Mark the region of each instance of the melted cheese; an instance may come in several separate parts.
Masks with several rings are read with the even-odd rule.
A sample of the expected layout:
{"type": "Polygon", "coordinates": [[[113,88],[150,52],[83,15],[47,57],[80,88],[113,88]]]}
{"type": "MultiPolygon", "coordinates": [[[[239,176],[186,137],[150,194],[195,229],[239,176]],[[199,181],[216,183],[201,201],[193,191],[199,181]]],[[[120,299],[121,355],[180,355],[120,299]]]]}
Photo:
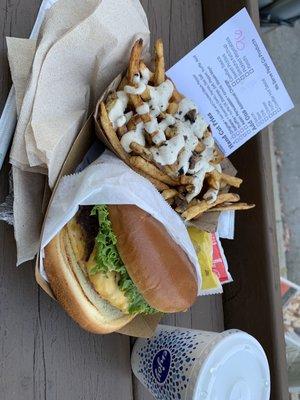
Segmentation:
{"type": "Polygon", "coordinates": [[[109,272],[106,274],[100,272],[95,274],[91,274],[91,270],[96,266],[95,257],[95,249],[91,255],[89,260],[86,264],[86,267],[90,282],[91,282],[95,290],[101,297],[120,310],[125,313],[128,313],[128,309],[129,305],[127,297],[124,294],[120,289],[118,285],[118,281],[119,277],[116,272],[109,272]]]}

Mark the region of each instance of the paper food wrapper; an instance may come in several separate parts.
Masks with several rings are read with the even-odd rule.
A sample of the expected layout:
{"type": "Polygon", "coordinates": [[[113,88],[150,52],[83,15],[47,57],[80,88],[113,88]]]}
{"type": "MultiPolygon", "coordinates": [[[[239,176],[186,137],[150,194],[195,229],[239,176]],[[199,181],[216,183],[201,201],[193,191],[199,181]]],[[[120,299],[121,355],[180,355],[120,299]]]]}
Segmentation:
{"type": "MultiPolygon", "coordinates": [[[[116,90],[124,75],[124,73],[120,73],[111,83],[106,89],[101,96],[98,101],[94,113],[95,127],[97,136],[105,145],[109,149],[113,152],[119,157],[110,143],[105,134],[103,130],[99,121],[99,113],[100,103],[107,98],[108,94],[112,91],[116,90]]],[[[210,213],[208,212],[193,220],[188,222],[187,226],[194,226],[202,230],[209,232],[215,232],[217,229],[220,212],[216,212],[210,213]]],[[[231,175],[236,175],[237,171],[229,160],[230,159],[224,159],[222,163],[222,168],[224,173],[231,175]]]]}
{"type": "Polygon", "coordinates": [[[39,174],[48,175],[49,184],[53,188],[64,161],[75,138],[90,112],[95,106],[95,100],[116,74],[123,70],[128,62],[128,50],[137,36],[143,38],[148,50],[149,32],[147,19],[139,0],[129,0],[118,2],[111,0],[58,0],[47,12],[39,33],[38,40],[8,38],[8,55],[16,94],[19,116],[9,160],[19,183],[14,185],[15,193],[14,212],[16,216],[14,229],[17,244],[18,264],[33,258],[36,253],[40,238],[41,221],[49,190],[45,181],[39,174]],[[26,235],[29,230],[31,235],[26,235]]]}
{"type": "MultiPolygon", "coordinates": [[[[149,181],[137,174],[107,150],[95,162],[78,174],[65,176],[60,180],[53,193],[45,219],[42,237],[41,257],[45,246],[75,214],[79,205],[98,204],[135,204],[149,213],[161,222],[173,238],[186,252],[193,263],[198,276],[199,287],[201,287],[201,279],[197,256],[184,225],[182,221],[167,204],[149,181]]],[[[70,173],[79,163],[94,139],[92,132],[91,120],[90,119],[77,138],[65,163],[62,172],[70,173]]],[[[160,315],[153,316],[138,316],[128,325],[122,329],[121,333],[144,337],[152,335],[160,319],[160,315]]],[[[53,297],[43,267],[42,257],[37,259],[36,276],[37,281],[48,294],[53,297]]]]}
{"type": "Polygon", "coordinates": [[[186,253],[193,264],[197,275],[199,288],[201,288],[201,275],[197,256],[184,224],[180,217],[172,209],[148,180],[136,173],[109,151],[105,149],[105,152],[95,161],[81,172],[63,177],[60,181],[50,204],[44,225],[41,242],[41,251],[51,240],[76,213],[80,205],[111,204],[130,204],[135,205],[142,209],[152,216],[162,224],[173,239],[186,253]]]}

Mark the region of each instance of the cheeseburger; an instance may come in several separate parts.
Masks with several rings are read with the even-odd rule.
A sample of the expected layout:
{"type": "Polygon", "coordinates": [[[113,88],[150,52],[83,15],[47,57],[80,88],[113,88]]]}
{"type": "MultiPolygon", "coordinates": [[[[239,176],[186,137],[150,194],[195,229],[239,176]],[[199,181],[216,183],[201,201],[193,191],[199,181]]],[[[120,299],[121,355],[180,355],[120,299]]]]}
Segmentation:
{"type": "Polygon", "coordinates": [[[187,310],[193,303],[197,295],[197,282],[194,268],[186,254],[172,239],[162,224],[147,213],[134,205],[96,205],[94,206],[81,206],[77,213],[52,240],[46,247],[44,264],[51,288],[57,299],[71,317],[83,328],[94,333],[110,333],[123,327],[139,314],[172,313],[187,310]]]}

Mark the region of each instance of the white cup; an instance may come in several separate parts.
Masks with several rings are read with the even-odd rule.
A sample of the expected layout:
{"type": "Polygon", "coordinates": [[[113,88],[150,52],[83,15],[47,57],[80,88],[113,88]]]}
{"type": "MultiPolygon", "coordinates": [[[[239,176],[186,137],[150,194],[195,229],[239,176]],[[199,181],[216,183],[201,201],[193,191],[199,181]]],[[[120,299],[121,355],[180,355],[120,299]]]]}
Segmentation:
{"type": "Polygon", "coordinates": [[[263,349],[256,339],[244,332],[237,330],[229,330],[222,333],[210,332],[159,325],[154,337],[147,339],[137,339],[133,349],[131,361],[134,374],[149,390],[157,400],[253,400],[270,400],[270,373],[267,359],[263,349]]]}

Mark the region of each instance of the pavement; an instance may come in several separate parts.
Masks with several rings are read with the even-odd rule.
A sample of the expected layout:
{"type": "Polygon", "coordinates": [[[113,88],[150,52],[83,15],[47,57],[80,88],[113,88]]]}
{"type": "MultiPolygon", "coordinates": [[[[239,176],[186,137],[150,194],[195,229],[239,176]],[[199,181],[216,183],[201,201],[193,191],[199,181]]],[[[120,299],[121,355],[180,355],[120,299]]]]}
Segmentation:
{"type": "MultiPolygon", "coordinates": [[[[293,28],[284,26],[262,30],[262,37],[273,61],[296,107],[275,121],[271,130],[273,138],[272,142],[275,159],[274,167],[277,171],[277,179],[274,183],[275,199],[276,226],[279,245],[279,255],[281,275],[300,285],[300,73],[300,21],[297,21],[293,28]]],[[[295,366],[299,366],[299,363],[289,362],[289,379],[291,386],[295,386],[290,377],[294,375],[295,366]]],[[[299,383],[296,384],[296,393],[290,394],[290,400],[300,400],[299,383]]],[[[286,349],[292,351],[295,360],[300,360],[300,349],[286,349]]]]}
{"type": "Polygon", "coordinates": [[[281,26],[265,31],[262,36],[266,46],[281,77],[294,103],[295,108],[278,119],[273,125],[273,136],[274,148],[277,164],[277,170],[279,193],[279,197],[281,201],[281,208],[283,227],[283,237],[279,238],[283,243],[286,251],[285,256],[287,278],[300,285],[300,72],[300,21],[297,21],[294,27],[281,26]]]}

